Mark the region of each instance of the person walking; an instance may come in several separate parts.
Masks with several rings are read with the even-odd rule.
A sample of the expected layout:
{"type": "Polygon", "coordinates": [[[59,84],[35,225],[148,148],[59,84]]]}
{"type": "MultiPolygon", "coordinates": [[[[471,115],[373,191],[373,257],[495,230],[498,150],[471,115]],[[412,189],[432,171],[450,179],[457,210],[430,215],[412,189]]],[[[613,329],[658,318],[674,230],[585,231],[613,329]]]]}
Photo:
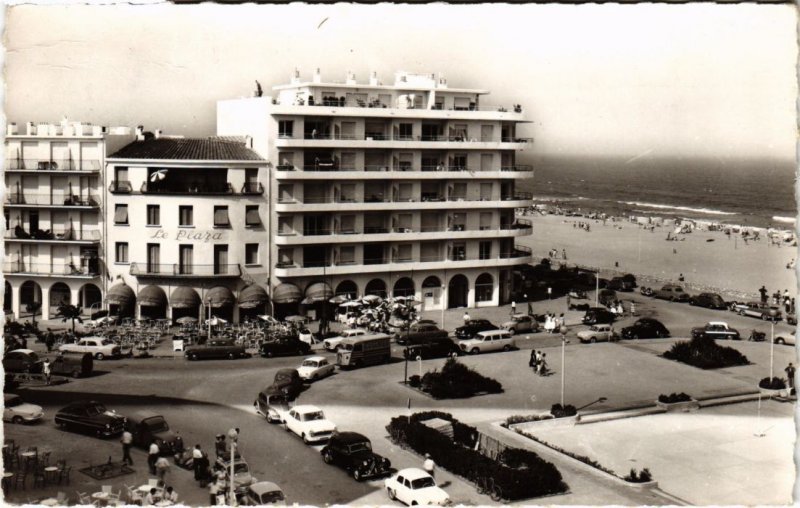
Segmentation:
{"type": "Polygon", "coordinates": [[[470,323],[471,319],[469,314],[466,310],[463,316],[464,325],[468,325],[470,323]]]}
{"type": "Polygon", "coordinates": [[[52,350],[55,342],[55,337],[51,329],[47,327],[47,332],[45,336],[45,343],[47,350],[48,353],[53,351],[52,350]]]}
{"type": "Polygon", "coordinates": [[[788,382],[790,390],[794,390],[794,381],[796,370],[792,363],[790,362],[788,366],[784,369],[787,375],[788,382]]]}
{"type": "Polygon", "coordinates": [[[538,363],[538,368],[540,377],[541,376],[546,376],[548,372],[548,370],[546,360],[546,353],[541,353],[541,357],[538,363]]]}
{"type": "Polygon", "coordinates": [[[165,485],[165,478],[170,468],[170,464],[166,457],[159,457],[155,463],[156,473],[161,485],[165,485]]]}
{"type": "Polygon", "coordinates": [[[512,317],[515,313],[516,315],[516,302],[512,300],[511,305],[511,313],[512,317]]]}
{"type": "Polygon", "coordinates": [[[50,385],[51,383],[51,366],[50,362],[48,358],[45,358],[43,363],[42,366],[42,372],[44,376],[46,384],[46,385],[50,385]]]}
{"type": "Polygon", "coordinates": [[[435,480],[435,463],[428,452],[425,455],[425,460],[423,464],[423,468],[425,472],[431,475],[435,480]]]}
{"type": "Polygon", "coordinates": [[[535,372],[537,368],[537,354],[536,350],[531,350],[531,352],[529,360],[529,365],[533,370],[535,372]]]}
{"type": "Polygon", "coordinates": [[[122,435],[120,441],[122,445],[123,454],[122,463],[133,466],[133,462],[130,454],[130,450],[132,446],[133,437],[131,433],[127,430],[125,430],[122,435]]]}
{"type": "Polygon", "coordinates": [[[155,465],[158,458],[160,454],[160,450],[154,439],[149,446],[148,457],[148,464],[151,475],[156,475],[156,469],[155,465]]]}
{"type": "Polygon", "coordinates": [[[763,284],[762,286],[758,291],[760,294],[761,301],[762,303],[766,303],[767,301],[767,297],[768,291],[763,284]]]}
{"type": "Polygon", "coordinates": [[[200,444],[196,444],[196,445],[192,451],[192,462],[194,473],[194,479],[197,481],[201,480],[203,471],[202,467],[203,465],[203,452],[200,444]]]}
{"type": "Polygon", "coordinates": [[[238,443],[239,429],[237,428],[230,428],[227,435],[229,440],[234,443],[238,443]]]}
{"type": "Polygon", "coordinates": [[[217,502],[217,496],[219,492],[219,486],[217,481],[213,481],[209,483],[209,505],[215,506],[217,502]]]}
{"type": "Polygon", "coordinates": [[[227,452],[227,448],[224,434],[219,434],[216,436],[215,449],[217,457],[224,456],[227,452]]]}

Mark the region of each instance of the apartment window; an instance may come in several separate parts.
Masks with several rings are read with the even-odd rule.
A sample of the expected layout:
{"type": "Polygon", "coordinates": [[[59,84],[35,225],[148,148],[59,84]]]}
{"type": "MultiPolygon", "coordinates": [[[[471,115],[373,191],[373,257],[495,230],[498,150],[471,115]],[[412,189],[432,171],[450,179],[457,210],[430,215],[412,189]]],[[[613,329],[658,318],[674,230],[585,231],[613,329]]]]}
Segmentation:
{"type": "Polygon", "coordinates": [[[399,140],[413,140],[413,124],[409,123],[400,123],[399,126],[399,140]]]}
{"type": "Polygon", "coordinates": [[[214,274],[224,274],[228,273],[228,245],[218,244],[214,246],[214,274]]]}
{"type": "Polygon", "coordinates": [[[259,263],[258,258],[259,244],[255,243],[249,243],[245,245],[245,265],[256,265],[259,263]]]}
{"type": "Polygon", "coordinates": [[[355,246],[340,246],[338,252],[338,259],[335,264],[355,264],[355,246]]]}
{"type": "Polygon", "coordinates": [[[159,273],[160,263],[160,244],[147,244],[147,273],[159,273]]]}
{"type": "Polygon", "coordinates": [[[356,184],[341,184],[339,188],[339,202],[355,202],[356,184]]]}
{"type": "Polygon", "coordinates": [[[293,196],[294,184],[280,184],[278,190],[278,203],[290,203],[294,202],[294,194],[293,196]]]}
{"type": "Polygon", "coordinates": [[[455,261],[466,260],[466,242],[455,242],[452,244],[451,255],[451,260],[455,261]]]}
{"type": "Polygon", "coordinates": [[[346,234],[350,234],[355,233],[355,215],[344,215],[340,217],[340,226],[339,233],[346,234]]]}
{"type": "Polygon", "coordinates": [[[341,154],[340,169],[344,171],[351,170],[356,170],[356,154],[352,152],[346,152],[341,154]]]}
{"type": "Polygon", "coordinates": [[[487,230],[491,229],[492,221],[492,212],[480,212],[480,221],[479,230],[487,230]]]}
{"type": "Polygon", "coordinates": [[[278,252],[278,261],[277,266],[279,267],[294,266],[293,255],[293,249],[280,249],[278,252]]]}
{"type": "Polygon", "coordinates": [[[487,302],[492,300],[494,289],[493,276],[487,273],[483,273],[476,279],[475,288],[475,298],[476,302],[487,302]]]}
{"type": "Polygon", "coordinates": [[[493,154],[481,154],[480,171],[491,171],[493,168],[493,154]]]}
{"type": "Polygon", "coordinates": [[[147,226],[160,226],[160,205],[147,205],[147,226]]]}
{"type": "Polygon", "coordinates": [[[258,205],[246,205],[246,216],[245,225],[248,227],[253,227],[261,225],[261,220],[259,214],[259,209],[258,205]]]}
{"type": "Polygon", "coordinates": [[[340,138],[344,140],[351,140],[356,139],[356,122],[341,122],[341,134],[340,138]]]}
{"type": "Polygon", "coordinates": [[[413,153],[402,153],[398,155],[397,164],[397,169],[401,171],[411,171],[413,163],[413,153]]]}
{"type": "Polygon", "coordinates": [[[179,245],[179,273],[183,275],[192,274],[193,272],[193,245],[179,245]]]}
{"type": "Polygon", "coordinates": [[[487,142],[494,141],[494,125],[481,125],[481,141],[487,142]]]}
{"type": "Polygon", "coordinates": [[[193,226],[193,206],[189,205],[180,205],[179,208],[179,226],[186,227],[193,226]]]}
{"type": "Polygon", "coordinates": [[[230,224],[228,210],[228,206],[214,206],[214,227],[230,227],[230,224]]]}
{"type": "Polygon", "coordinates": [[[116,204],[115,207],[114,223],[118,225],[129,225],[128,210],[128,204],[116,204]]]}
{"type": "Polygon", "coordinates": [[[486,260],[491,258],[491,253],[492,241],[481,241],[479,244],[479,259],[486,260]]]}
{"type": "Polygon", "coordinates": [[[395,261],[411,261],[412,257],[412,244],[401,244],[396,247],[395,256],[395,261]]]}
{"type": "Polygon", "coordinates": [[[116,242],[115,247],[115,263],[129,263],[128,252],[128,248],[129,246],[127,242],[116,242]]]}
{"type": "Polygon", "coordinates": [[[492,197],[492,193],[493,183],[480,183],[480,201],[490,201],[492,197]]]}
{"type": "Polygon", "coordinates": [[[280,120],[279,123],[279,137],[285,138],[289,138],[293,137],[293,121],[289,120],[280,120]]]}
{"type": "Polygon", "coordinates": [[[278,235],[289,235],[294,234],[294,230],[293,225],[294,221],[294,217],[288,216],[278,216],[278,235]]]}
{"type": "Polygon", "coordinates": [[[278,170],[282,170],[286,171],[294,170],[294,152],[279,152],[278,160],[279,160],[278,170]]]}

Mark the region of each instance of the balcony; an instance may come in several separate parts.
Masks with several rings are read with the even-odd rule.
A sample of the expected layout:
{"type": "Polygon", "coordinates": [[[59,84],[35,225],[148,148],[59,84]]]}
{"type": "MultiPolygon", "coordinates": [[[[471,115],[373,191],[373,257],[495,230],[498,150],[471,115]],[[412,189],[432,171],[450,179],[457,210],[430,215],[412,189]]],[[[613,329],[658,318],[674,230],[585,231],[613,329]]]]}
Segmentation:
{"type": "Polygon", "coordinates": [[[6,159],[5,166],[6,172],[34,172],[71,173],[99,173],[101,166],[100,161],[95,159],[80,160],[62,159],[64,160],[42,159],[15,159],[6,159]]]}
{"type": "Polygon", "coordinates": [[[91,194],[80,196],[71,195],[61,196],[57,196],[50,194],[39,194],[16,192],[10,192],[5,196],[4,205],[10,207],[18,208],[33,207],[61,207],[91,209],[99,208],[99,196],[91,194]]]}
{"type": "Polygon", "coordinates": [[[130,181],[124,180],[117,181],[111,181],[108,189],[110,193],[115,194],[128,194],[132,193],[132,186],[130,181]]]}
{"type": "Polygon", "coordinates": [[[260,182],[245,182],[240,192],[243,195],[262,195],[264,192],[264,188],[260,182]]]}
{"type": "Polygon", "coordinates": [[[129,273],[134,276],[145,277],[191,278],[237,278],[241,276],[241,269],[239,264],[193,264],[189,265],[169,264],[131,263],[129,273]]]}
{"type": "Polygon", "coordinates": [[[175,195],[226,195],[235,194],[232,185],[228,182],[216,185],[204,183],[193,184],[180,187],[178,186],[167,187],[151,182],[144,181],[139,189],[142,194],[175,195]]]}
{"type": "Polygon", "coordinates": [[[285,246],[317,245],[328,244],[356,244],[370,242],[403,241],[419,241],[452,239],[482,239],[505,238],[528,236],[532,233],[531,225],[515,224],[510,225],[506,224],[499,226],[472,228],[453,226],[448,227],[438,226],[419,228],[406,228],[366,227],[362,229],[355,228],[347,230],[335,229],[316,230],[311,233],[288,231],[279,232],[275,239],[276,245],[285,246]]]}
{"type": "Polygon", "coordinates": [[[100,239],[100,231],[94,230],[81,231],[68,227],[53,228],[52,230],[39,230],[29,233],[24,230],[21,226],[18,225],[4,232],[4,240],[23,243],[73,243],[90,244],[99,243],[100,239]]]}
{"type": "Polygon", "coordinates": [[[523,109],[518,105],[511,106],[472,104],[466,106],[452,107],[445,108],[442,104],[435,104],[431,107],[416,105],[400,108],[395,100],[388,104],[382,102],[376,98],[368,101],[335,99],[331,97],[326,100],[320,100],[308,103],[304,101],[299,101],[276,104],[272,106],[272,113],[286,115],[345,116],[388,118],[464,119],[518,121],[523,121],[523,109]]]}
{"type": "Polygon", "coordinates": [[[9,261],[3,263],[3,272],[5,275],[50,276],[84,278],[93,278],[99,276],[99,268],[96,263],[88,263],[87,266],[78,266],[73,263],[28,263],[20,261],[9,261]]]}
{"type": "Polygon", "coordinates": [[[441,196],[437,195],[434,199],[422,199],[422,195],[405,198],[401,197],[392,199],[383,195],[370,195],[361,200],[345,201],[326,196],[301,199],[291,196],[283,196],[279,198],[275,208],[276,212],[313,212],[352,211],[356,212],[377,211],[417,210],[476,209],[516,208],[529,206],[533,194],[525,192],[503,195],[500,200],[456,195],[447,196],[446,200],[441,196]]]}
{"type": "Polygon", "coordinates": [[[380,133],[368,133],[364,136],[346,135],[335,133],[324,133],[310,134],[306,133],[301,135],[283,136],[274,141],[277,148],[303,148],[307,147],[324,148],[346,148],[429,149],[443,149],[447,150],[464,149],[494,150],[505,149],[518,149],[531,142],[533,138],[511,137],[500,137],[485,141],[477,138],[459,135],[414,136],[380,133]]]}
{"type": "Polygon", "coordinates": [[[404,179],[413,180],[442,180],[450,178],[469,179],[526,179],[532,177],[533,168],[529,165],[503,166],[498,169],[484,170],[478,167],[454,166],[441,165],[433,166],[409,167],[405,166],[395,167],[390,164],[345,168],[335,165],[309,165],[298,167],[291,165],[278,165],[275,173],[276,179],[281,180],[366,180],[404,179]]]}

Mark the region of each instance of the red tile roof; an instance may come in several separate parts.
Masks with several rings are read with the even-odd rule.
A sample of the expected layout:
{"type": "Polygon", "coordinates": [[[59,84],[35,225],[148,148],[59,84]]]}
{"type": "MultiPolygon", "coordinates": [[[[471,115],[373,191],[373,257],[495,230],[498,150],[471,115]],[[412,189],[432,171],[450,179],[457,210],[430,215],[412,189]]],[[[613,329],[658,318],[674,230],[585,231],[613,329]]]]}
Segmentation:
{"type": "Polygon", "coordinates": [[[228,137],[190,138],[179,138],[161,137],[132,142],[109,156],[109,158],[126,159],[186,160],[216,160],[235,161],[250,160],[255,161],[264,160],[260,155],[251,149],[247,148],[242,137],[228,137]]]}

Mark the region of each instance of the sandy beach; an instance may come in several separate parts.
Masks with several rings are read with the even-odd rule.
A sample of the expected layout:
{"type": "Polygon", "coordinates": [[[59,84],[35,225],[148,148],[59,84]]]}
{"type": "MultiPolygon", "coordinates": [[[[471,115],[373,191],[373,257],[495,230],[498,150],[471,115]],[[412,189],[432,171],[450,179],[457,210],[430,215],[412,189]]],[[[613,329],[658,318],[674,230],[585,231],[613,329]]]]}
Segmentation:
{"type": "Polygon", "coordinates": [[[667,233],[674,229],[669,226],[656,226],[653,232],[627,220],[618,219],[614,222],[559,215],[526,215],[533,223],[533,235],[519,238],[518,242],[533,249],[535,261],[546,257],[551,249],[556,249],[560,258],[563,248],[567,255],[566,263],[602,269],[600,277],[609,278],[617,272],[632,273],[644,281],[647,277],[653,285],[662,281],[677,281],[681,272],[685,278],[684,285],[691,291],[711,290],[721,293],[725,298],[758,299],[758,289],[764,284],[769,292],[789,290],[794,295],[797,289],[795,270],[785,268],[791,260],[797,258],[797,248],[786,244],[779,246],[771,245],[766,238],[745,243],[739,235],[726,235],[720,231],[695,230],[691,233],[679,235],[680,241],[666,241],[667,233]],[[590,232],[573,226],[578,222],[589,222],[590,232]]]}

